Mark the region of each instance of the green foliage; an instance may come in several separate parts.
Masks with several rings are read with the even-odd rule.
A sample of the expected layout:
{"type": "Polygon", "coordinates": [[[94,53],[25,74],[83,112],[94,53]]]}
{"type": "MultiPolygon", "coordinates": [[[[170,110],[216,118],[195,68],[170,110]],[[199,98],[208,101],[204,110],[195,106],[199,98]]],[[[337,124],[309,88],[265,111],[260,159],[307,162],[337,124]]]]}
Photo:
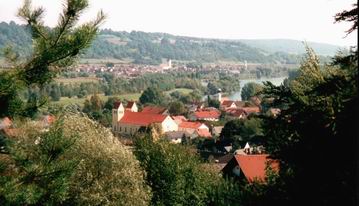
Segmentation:
{"type": "Polygon", "coordinates": [[[350,57],[337,57],[333,66],[320,67],[318,60],[312,50],[308,49],[308,54],[299,71],[299,76],[289,83],[289,88],[283,85],[278,87],[267,83],[263,93],[268,97],[274,98],[273,107],[281,108],[281,113],[276,119],[268,118],[265,122],[266,140],[265,145],[268,151],[276,158],[281,160],[280,176],[284,182],[283,191],[287,192],[286,199],[279,200],[291,205],[301,205],[309,202],[317,205],[340,204],[353,205],[355,193],[353,181],[355,164],[354,154],[356,150],[355,146],[356,136],[353,131],[356,127],[358,110],[356,104],[358,103],[357,94],[358,77],[357,52],[350,53],[350,57]],[[335,150],[335,154],[329,159],[327,155],[335,150]],[[337,163],[335,167],[331,166],[333,162],[337,163]]]}
{"type": "Polygon", "coordinates": [[[64,159],[65,155],[75,142],[75,136],[73,135],[68,138],[64,138],[63,123],[59,121],[52,126],[48,132],[39,133],[40,128],[29,123],[23,127],[24,131],[17,137],[15,141],[11,140],[7,148],[9,152],[9,161],[6,165],[6,170],[2,172],[3,178],[1,178],[0,201],[7,205],[47,205],[62,204],[71,197],[70,190],[71,178],[75,171],[78,161],[73,159],[64,159]]]}
{"type": "Polygon", "coordinates": [[[209,94],[214,95],[212,94],[217,94],[219,91],[219,87],[214,84],[211,82],[209,82],[207,86],[207,90],[209,94]]]}
{"type": "Polygon", "coordinates": [[[59,86],[57,84],[53,84],[50,92],[50,96],[53,102],[54,101],[59,101],[61,97],[61,92],[59,86]]]}
{"type": "Polygon", "coordinates": [[[123,146],[108,130],[88,118],[73,114],[68,115],[57,121],[47,132],[41,123],[30,121],[21,123],[21,127],[17,128],[17,134],[6,143],[8,154],[2,154],[0,161],[0,204],[5,205],[133,205],[147,205],[151,196],[150,189],[144,182],[145,173],[141,169],[139,163],[128,149],[123,146]]]}
{"type": "Polygon", "coordinates": [[[150,188],[144,182],[145,173],[140,167],[139,163],[134,156],[131,151],[120,143],[117,138],[113,136],[110,130],[103,127],[97,123],[87,118],[76,115],[66,115],[64,122],[64,132],[68,135],[75,133],[79,136],[71,151],[67,155],[68,159],[74,158],[80,162],[76,171],[72,179],[71,190],[73,198],[68,204],[85,205],[146,205],[149,203],[151,196],[150,188]]]}
{"type": "Polygon", "coordinates": [[[257,117],[250,117],[252,118],[244,119],[239,119],[228,121],[225,125],[221,132],[220,137],[221,141],[232,143],[234,149],[238,149],[242,147],[248,142],[259,145],[263,142],[263,120],[257,117]]]}
{"type": "Polygon", "coordinates": [[[354,31],[357,30],[358,26],[358,6],[357,4],[353,4],[353,8],[350,10],[349,11],[345,10],[343,12],[337,13],[335,16],[335,21],[337,22],[335,23],[344,21],[351,22],[353,23],[350,29],[348,30],[347,31],[347,35],[348,35],[354,31]]]}
{"type": "Polygon", "coordinates": [[[207,103],[208,107],[220,108],[218,107],[220,107],[220,103],[219,100],[211,98],[210,96],[207,96],[207,103]]]}
{"type": "Polygon", "coordinates": [[[114,67],[114,63],[110,62],[107,62],[106,65],[106,67],[114,67]]]}
{"type": "Polygon", "coordinates": [[[187,113],[188,112],[185,106],[182,102],[178,101],[176,101],[171,103],[170,102],[169,109],[169,113],[172,115],[183,115],[187,113]]]}
{"type": "MultiPolygon", "coordinates": [[[[168,34],[158,33],[132,32],[116,32],[108,29],[100,30],[100,35],[94,40],[91,46],[81,57],[103,59],[107,58],[124,59],[132,59],[134,63],[143,64],[157,65],[161,63],[163,59],[168,59],[179,60],[188,62],[186,66],[192,68],[202,68],[202,62],[233,61],[246,61],[256,63],[274,64],[278,63],[285,64],[300,64],[301,54],[305,52],[302,42],[293,40],[263,40],[255,40],[251,41],[245,40],[238,41],[226,40],[220,40],[175,36],[168,34]]],[[[5,23],[0,23],[0,48],[4,47],[8,44],[12,44],[16,52],[21,56],[28,55],[31,51],[31,32],[23,26],[17,25],[13,22],[9,24],[5,23]]],[[[338,50],[338,46],[314,43],[308,43],[323,55],[332,55],[338,50]]],[[[330,59],[322,55],[321,59],[330,59]]]]}
{"type": "MultiPolygon", "coordinates": [[[[27,57],[25,61],[19,61],[16,54],[8,48],[6,51],[6,56],[8,61],[15,69],[1,73],[0,75],[2,80],[0,86],[0,99],[4,101],[0,116],[10,115],[10,116],[26,114],[27,107],[24,108],[20,106],[21,99],[18,98],[19,91],[25,87],[37,86],[42,87],[45,83],[49,83],[61,70],[64,66],[68,66],[72,64],[80,52],[89,46],[92,40],[94,39],[100,24],[104,20],[104,16],[101,11],[94,21],[75,27],[81,13],[88,5],[87,0],[76,0],[72,1],[68,0],[64,5],[64,9],[57,26],[52,29],[45,28],[42,17],[45,10],[41,7],[32,9],[30,0],[25,0],[24,5],[18,10],[18,16],[27,22],[33,42],[33,53],[27,57]],[[11,111],[15,108],[18,111],[11,111]],[[10,82],[13,86],[9,85],[10,82]]],[[[34,106],[28,108],[35,111],[41,103],[34,102],[34,106]]],[[[54,100],[58,99],[57,91],[54,91],[54,100]]]]}
{"type": "Polygon", "coordinates": [[[241,94],[241,98],[246,101],[250,99],[250,97],[256,96],[259,92],[261,92],[263,88],[262,85],[258,84],[254,82],[250,82],[246,84],[245,84],[242,89],[241,94]]]}
{"type": "Polygon", "coordinates": [[[156,142],[152,142],[149,137],[142,137],[137,140],[135,144],[135,150],[134,152],[141,165],[147,171],[147,184],[151,186],[153,194],[151,202],[152,205],[208,205],[209,199],[209,190],[216,185],[218,178],[214,175],[205,170],[200,168],[200,162],[197,156],[187,148],[180,145],[176,145],[161,141],[156,142]]]}
{"type": "Polygon", "coordinates": [[[0,75],[0,117],[20,115],[22,111],[24,104],[24,103],[20,98],[18,95],[18,91],[21,86],[21,82],[16,81],[14,75],[6,72],[1,72],[0,75]]]}
{"type": "Polygon", "coordinates": [[[156,88],[153,88],[149,87],[143,92],[139,99],[142,104],[150,104],[159,105],[164,104],[165,98],[164,99],[164,94],[156,88]]]}

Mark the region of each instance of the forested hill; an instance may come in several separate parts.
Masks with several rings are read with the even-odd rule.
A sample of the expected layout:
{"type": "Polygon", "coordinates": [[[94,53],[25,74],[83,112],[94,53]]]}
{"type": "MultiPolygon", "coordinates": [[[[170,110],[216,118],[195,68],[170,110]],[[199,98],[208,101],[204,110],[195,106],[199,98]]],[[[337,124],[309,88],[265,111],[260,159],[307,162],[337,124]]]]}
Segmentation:
{"type": "MultiPolygon", "coordinates": [[[[294,54],[301,54],[305,53],[305,48],[302,41],[287,39],[242,39],[240,41],[250,46],[257,48],[262,49],[266,51],[274,53],[275,52],[282,52],[294,54]]],[[[338,46],[329,44],[312,42],[305,42],[319,54],[322,55],[326,55],[333,56],[339,49],[343,49],[344,47],[342,48],[338,46]]]]}
{"type": "MultiPolygon", "coordinates": [[[[185,61],[205,62],[228,61],[237,61],[255,63],[277,63],[292,64],[299,63],[301,56],[300,52],[292,52],[293,45],[289,44],[275,43],[276,41],[272,43],[268,42],[263,46],[256,44],[252,40],[249,42],[245,40],[226,40],[199,38],[178,36],[162,33],[150,33],[134,31],[130,32],[118,32],[106,29],[100,32],[100,34],[89,49],[82,57],[96,59],[112,58],[119,59],[131,59],[134,63],[147,64],[158,64],[162,62],[162,59],[169,59],[185,61]],[[275,49],[283,47],[285,49],[275,49]]],[[[25,55],[31,51],[31,42],[30,33],[25,27],[12,22],[8,23],[2,22],[0,25],[0,49],[9,44],[21,55],[25,55]]],[[[333,55],[334,48],[326,49],[325,44],[322,48],[319,43],[315,48],[319,55],[333,55]]],[[[304,45],[295,46],[301,47],[304,52],[304,45]]]]}

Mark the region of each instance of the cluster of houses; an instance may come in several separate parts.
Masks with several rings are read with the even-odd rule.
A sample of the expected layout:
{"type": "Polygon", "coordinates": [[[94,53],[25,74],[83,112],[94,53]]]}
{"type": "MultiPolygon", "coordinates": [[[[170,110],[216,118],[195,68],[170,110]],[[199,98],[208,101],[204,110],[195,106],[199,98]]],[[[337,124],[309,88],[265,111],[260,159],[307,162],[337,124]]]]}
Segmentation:
{"type": "Polygon", "coordinates": [[[199,111],[194,113],[192,117],[193,121],[189,121],[185,116],[170,116],[166,108],[155,106],[146,106],[139,112],[136,102],[129,102],[125,105],[121,102],[115,102],[112,112],[112,129],[115,134],[128,135],[133,135],[139,131],[142,128],[148,127],[152,125],[157,125],[161,132],[167,136],[172,142],[177,143],[181,142],[181,138],[184,136],[193,138],[198,137],[210,138],[212,136],[207,125],[197,120],[206,120],[210,119],[215,121],[219,119],[220,113],[217,111],[199,111]]]}
{"type": "MultiPolygon", "coordinates": [[[[166,108],[155,106],[146,106],[140,112],[136,102],[129,102],[125,105],[121,102],[115,102],[112,111],[112,129],[115,134],[121,134],[121,136],[132,135],[139,131],[142,128],[146,128],[152,125],[156,125],[161,131],[167,139],[174,143],[181,143],[183,137],[187,137],[191,139],[196,138],[209,138],[219,135],[223,127],[212,127],[211,129],[203,122],[213,121],[217,121],[223,112],[230,114],[237,118],[243,118],[252,113],[260,112],[260,109],[253,106],[245,106],[242,102],[238,101],[223,100],[221,102],[220,109],[206,107],[202,104],[192,105],[193,110],[188,117],[182,116],[171,116],[166,108]]],[[[225,176],[232,177],[236,179],[249,181],[247,182],[260,181],[265,182],[268,168],[276,172],[280,169],[278,161],[272,159],[265,152],[263,147],[252,147],[247,143],[243,149],[236,150],[233,154],[231,147],[227,148],[223,155],[218,156],[210,166],[215,167],[225,176]]],[[[13,136],[17,133],[16,129],[11,127],[12,121],[8,118],[0,119],[0,132],[6,133],[6,136],[13,136]]],[[[55,121],[55,117],[51,115],[45,115],[38,120],[46,127],[55,121]]]]}
{"type": "MultiPolygon", "coordinates": [[[[112,128],[114,133],[123,136],[132,135],[139,131],[141,128],[145,128],[151,125],[157,125],[164,137],[174,143],[181,143],[184,137],[192,139],[195,138],[211,138],[215,136],[219,136],[223,126],[211,127],[205,124],[212,121],[218,121],[223,113],[234,118],[242,119],[251,114],[261,112],[260,103],[259,99],[251,99],[252,104],[247,104],[241,101],[234,101],[223,98],[220,102],[220,108],[205,107],[204,103],[200,103],[188,105],[189,113],[187,117],[183,116],[171,116],[166,108],[155,106],[146,106],[140,112],[137,106],[136,102],[129,102],[125,105],[119,101],[115,103],[112,113],[113,119],[112,128]]],[[[279,167],[278,161],[270,159],[268,153],[267,155],[262,147],[250,147],[248,142],[245,147],[236,151],[233,154],[231,145],[221,156],[220,154],[211,166],[217,168],[223,175],[233,177],[237,179],[244,179],[249,182],[258,181],[266,181],[266,172],[268,168],[274,171],[278,171],[279,167]]]]}
{"type": "Polygon", "coordinates": [[[128,64],[117,64],[111,67],[103,66],[104,65],[90,64],[80,64],[82,65],[78,65],[75,69],[72,69],[77,72],[83,72],[95,74],[99,72],[109,72],[114,74],[114,75],[123,77],[128,78],[134,78],[142,75],[148,73],[163,73],[164,71],[165,70],[170,68],[170,66],[161,65],[159,66],[146,65],[128,64]]]}
{"type": "Polygon", "coordinates": [[[189,113],[187,117],[183,116],[171,116],[166,108],[155,106],[146,106],[140,112],[136,103],[137,102],[130,101],[125,105],[121,102],[115,102],[112,112],[112,129],[115,135],[130,136],[138,132],[141,128],[145,128],[156,124],[161,133],[174,143],[180,143],[183,136],[184,137],[188,137],[192,139],[197,137],[208,138],[219,135],[223,126],[214,127],[210,127],[204,123],[219,121],[222,114],[224,113],[233,118],[242,119],[253,113],[259,113],[260,109],[259,105],[247,105],[241,101],[234,101],[219,97],[221,100],[220,108],[208,107],[207,108],[203,102],[193,104],[188,106],[189,113]]]}

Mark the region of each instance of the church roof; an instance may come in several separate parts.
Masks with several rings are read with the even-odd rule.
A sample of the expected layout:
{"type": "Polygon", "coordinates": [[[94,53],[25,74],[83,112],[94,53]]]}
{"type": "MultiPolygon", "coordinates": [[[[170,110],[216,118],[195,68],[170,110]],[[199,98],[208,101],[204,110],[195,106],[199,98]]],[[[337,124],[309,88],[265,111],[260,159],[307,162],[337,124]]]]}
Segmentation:
{"type": "Polygon", "coordinates": [[[159,114],[155,114],[139,112],[135,112],[125,111],[124,115],[119,122],[121,123],[137,125],[143,126],[147,126],[153,123],[161,123],[165,120],[167,116],[165,115],[159,114]]]}

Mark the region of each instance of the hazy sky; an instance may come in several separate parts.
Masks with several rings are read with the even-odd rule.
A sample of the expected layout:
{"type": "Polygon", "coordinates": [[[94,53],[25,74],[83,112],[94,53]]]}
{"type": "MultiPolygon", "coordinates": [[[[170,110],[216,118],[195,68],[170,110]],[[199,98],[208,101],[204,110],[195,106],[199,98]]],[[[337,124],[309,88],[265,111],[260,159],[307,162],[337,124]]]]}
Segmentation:
{"type": "MultiPolygon", "coordinates": [[[[109,16],[102,28],[110,28],[114,30],[123,30],[130,31],[134,30],[150,32],[164,32],[179,35],[216,38],[245,39],[272,38],[282,38],[313,41],[346,46],[357,44],[357,34],[352,34],[344,39],[345,32],[351,25],[345,23],[333,24],[335,14],[345,9],[350,9],[355,0],[89,0],[90,7],[83,16],[82,21],[89,20],[94,17],[97,11],[101,9],[109,16]]],[[[35,6],[43,6],[46,10],[45,23],[50,26],[54,26],[57,21],[59,13],[62,9],[63,0],[32,0],[35,6]]],[[[0,21],[12,21],[21,22],[16,16],[17,9],[22,4],[23,0],[0,0],[0,21]]]]}

